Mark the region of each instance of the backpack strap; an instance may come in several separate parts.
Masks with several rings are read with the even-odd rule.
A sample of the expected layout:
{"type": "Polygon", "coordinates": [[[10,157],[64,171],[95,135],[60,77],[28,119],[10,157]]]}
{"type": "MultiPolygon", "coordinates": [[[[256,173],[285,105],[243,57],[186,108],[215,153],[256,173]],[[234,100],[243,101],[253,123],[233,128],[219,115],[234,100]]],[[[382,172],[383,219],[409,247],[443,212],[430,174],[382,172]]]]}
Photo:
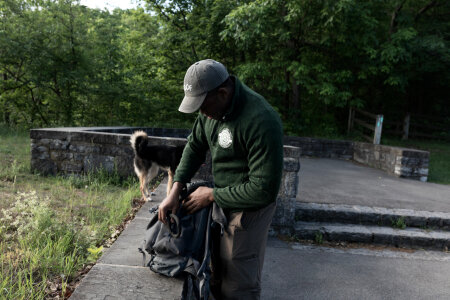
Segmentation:
{"type": "Polygon", "coordinates": [[[144,248],[146,244],[146,240],[145,239],[140,247],[138,247],[138,250],[141,254],[142,252],[143,258],[143,267],[146,267],[145,263],[146,261],[146,254],[144,248]]]}
{"type": "MultiPolygon", "coordinates": [[[[146,256],[145,249],[147,241],[148,240],[144,240],[140,247],[138,247],[138,251],[143,255],[143,267],[146,267],[145,263],[146,261],[146,256]]],[[[158,220],[157,216],[153,216],[153,217],[146,227],[147,230],[155,224],[158,220]]],[[[152,214],[157,212],[159,207],[160,206],[156,205],[151,208],[150,208],[149,212],[152,214]]]]}
{"type": "Polygon", "coordinates": [[[184,271],[187,273],[184,279],[183,289],[182,294],[182,299],[191,299],[189,295],[194,295],[194,299],[203,300],[209,299],[209,288],[210,274],[211,272],[209,267],[211,255],[211,237],[212,215],[212,210],[214,209],[210,205],[208,213],[207,225],[205,234],[204,251],[202,262],[201,266],[198,261],[192,258],[189,258],[188,263],[184,271]]]}
{"type": "Polygon", "coordinates": [[[210,241],[211,237],[210,236],[211,232],[210,230],[212,223],[211,221],[212,217],[212,208],[210,207],[209,209],[207,225],[205,236],[205,242],[203,260],[201,265],[197,271],[197,277],[200,277],[202,272],[204,271],[206,266],[209,264],[210,252],[210,245],[211,245],[210,241]]]}
{"type": "Polygon", "coordinates": [[[220,225],[221,229],[221,234],[222,236],[227,225],[227,219],[222,209],[222,208],[219,207],[216,202],[213,202],[212,211],[212,220],[214,225],[216,224],[220,225]]]}

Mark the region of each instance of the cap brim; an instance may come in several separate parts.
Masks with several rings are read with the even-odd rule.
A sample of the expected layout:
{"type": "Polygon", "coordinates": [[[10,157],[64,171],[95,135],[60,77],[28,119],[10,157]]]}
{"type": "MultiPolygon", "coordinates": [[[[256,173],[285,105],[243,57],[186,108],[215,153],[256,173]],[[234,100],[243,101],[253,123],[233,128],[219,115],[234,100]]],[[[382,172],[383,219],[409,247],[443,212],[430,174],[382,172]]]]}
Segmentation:
{"type": "Polygon", "coordinates": [[[206,93],[196,96],[185,96],[178,110],[181,112],[186,113],[191,113],[195,112],[200,109],[201,106],[207,94],[208,93],[206,93]]]}

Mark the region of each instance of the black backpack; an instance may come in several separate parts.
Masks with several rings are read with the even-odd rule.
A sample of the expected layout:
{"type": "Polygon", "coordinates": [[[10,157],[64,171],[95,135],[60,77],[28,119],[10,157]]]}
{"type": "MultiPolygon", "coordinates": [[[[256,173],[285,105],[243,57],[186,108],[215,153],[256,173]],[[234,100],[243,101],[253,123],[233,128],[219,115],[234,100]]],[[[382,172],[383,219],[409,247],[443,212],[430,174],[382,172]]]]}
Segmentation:
{"type": "Polygon", "coordinates": [[[144,264],[147,252],[150,256],[150,260],[146,265],[154,272],[170,277],[184,277],[184,284],[181,299],[209,299],[210,295],[211,257],[211,231],[212,227],[219,227],[222,234],[226,223],[226,218],[222,211],[215,202],[211,205],[200,210],[193,214],[187,214],[181,206],[181,201],[183,200],[200,186],[214,187],[211,182],[198,182],[189,185],[182,192],[180,198],[180,207],[175,215],[169,213],[170,217],[175,221],[169,225],[164,224],[158,220],[157,207],[152,208],[150,212],[155,214],[147,226],[145,238],[142,245],[138,250],[143,254],[144,264]]]}

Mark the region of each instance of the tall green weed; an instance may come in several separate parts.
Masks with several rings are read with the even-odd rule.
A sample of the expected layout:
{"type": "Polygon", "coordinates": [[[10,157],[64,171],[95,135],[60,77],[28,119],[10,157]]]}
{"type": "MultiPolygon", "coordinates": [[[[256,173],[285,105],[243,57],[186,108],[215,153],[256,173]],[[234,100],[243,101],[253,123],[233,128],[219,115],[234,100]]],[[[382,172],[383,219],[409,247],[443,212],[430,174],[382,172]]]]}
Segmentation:
{"type": "MultiPolygon", "coordinates": [[[[72,202],[64,207],[57,209],[50,198],[33,191],[17,193],[15,200],[9,208],[2,209],[0,221],[0,263],[2,271],[0,275],[0,299],[43,299],[53,293],[65,294],[67,290],[67,285],[85,265],[94,261],[100,257],[102,252],[101,244],[106,240],[127,215],[130,211],[132,198],[139,196],[139,190],[132,182],[128,189],[120,189],[108,184],[110,179],[103,176],[96,177],[92,175],[90,179],[81,177],[78,179],[89,185],[84,199],[70,197],[67,201],[72,202]],[[108,189],[118,189],[116,193],[110,193],[108,189]],[[82,204],[84,209],[78,209],[82,204]]],[[[70,186],[73,179],[59,178],[57,182],[67,181],[66,185],[70,186]]]]}

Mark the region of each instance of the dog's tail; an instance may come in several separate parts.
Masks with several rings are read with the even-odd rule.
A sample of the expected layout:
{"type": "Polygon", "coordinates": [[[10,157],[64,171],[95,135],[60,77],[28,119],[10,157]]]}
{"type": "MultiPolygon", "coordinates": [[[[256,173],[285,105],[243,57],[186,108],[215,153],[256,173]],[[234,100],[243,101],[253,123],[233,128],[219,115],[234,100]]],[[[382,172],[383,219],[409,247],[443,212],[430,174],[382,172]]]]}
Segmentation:
{"type": "Polygon", "coordinates": [[[131,135],[130,142],[132,147],[137,155],[140,157],[143,150],[147,146],[148,142],[148,138],[147,134],[143,131],[139,130],[141,131],[136,131],[131,135]]]}

